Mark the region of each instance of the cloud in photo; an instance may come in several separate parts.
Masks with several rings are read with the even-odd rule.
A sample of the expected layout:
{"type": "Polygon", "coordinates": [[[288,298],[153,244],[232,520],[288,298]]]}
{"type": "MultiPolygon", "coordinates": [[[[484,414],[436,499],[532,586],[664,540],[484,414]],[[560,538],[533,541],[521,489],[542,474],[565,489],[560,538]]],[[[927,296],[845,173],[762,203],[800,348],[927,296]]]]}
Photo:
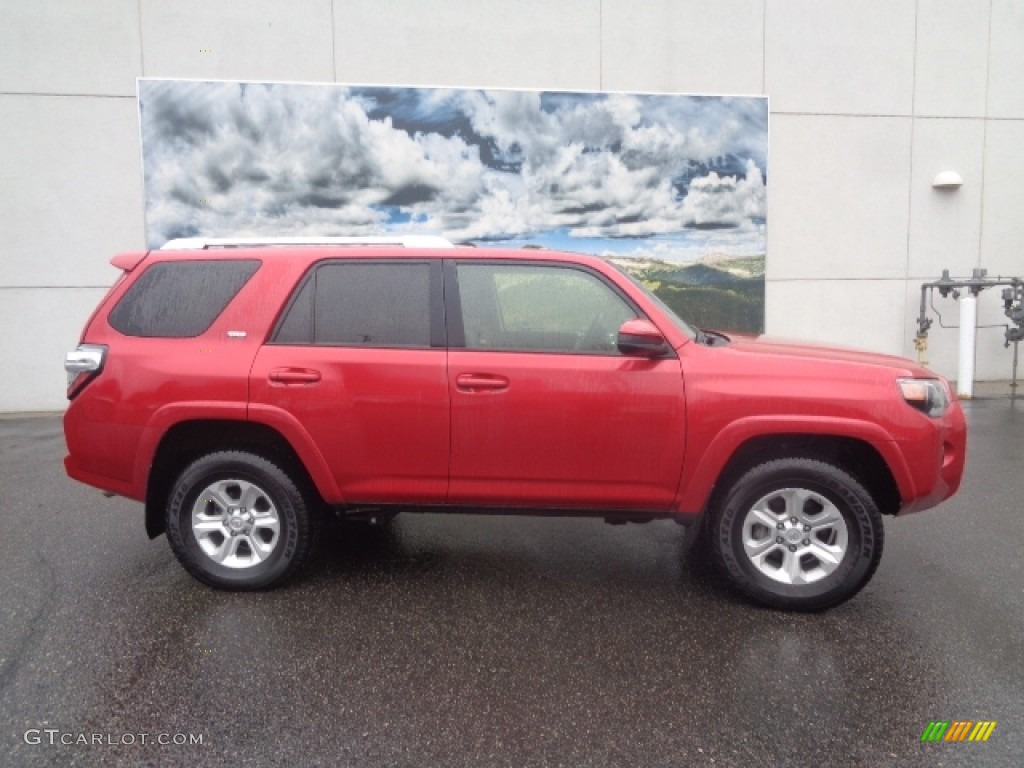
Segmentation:
{"type": "Polygon", "coordinates": [[[692,254],[696,243],[704,243],[709,252],[764,253],[768,103],[762,98],[404,88],[151,80],[142,79],[139,90],[146,196],[147,239],[152,248],[178,236],[370,235],[409,232],[442,234],[456,241],[559,241],[560,246],[600,252],[600,242],[656,238],[679,243],[678,253],[692,254]]]}

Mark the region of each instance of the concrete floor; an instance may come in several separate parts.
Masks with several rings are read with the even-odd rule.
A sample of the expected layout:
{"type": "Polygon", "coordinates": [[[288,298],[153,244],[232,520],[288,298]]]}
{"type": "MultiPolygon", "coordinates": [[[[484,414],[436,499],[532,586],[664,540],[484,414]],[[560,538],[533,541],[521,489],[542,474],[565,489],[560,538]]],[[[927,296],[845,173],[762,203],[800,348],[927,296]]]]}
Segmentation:
{"type": "Polygon", "coordinates": [[[1024,404],[996,398],[967,403],[971,432],[967,475],[961,494],[937,509],[887,523],[885,553],[875,578],[854,601],[822,615],[792,615],[756,608],[738,599],[690,555],[683,530],[669,522],[615,528],[592,520],[422,516],[401,516],[390,526],[333,538],[291,587],[266,594],[228,594],[204,588],[177,566],[164,539],[147,540],[139,504],[102,495],[63,476],[61,423],[57,417],[0,419],[0,765],[523,766],[1022,765],[1024,755],[1024,404]],[[993,720],[999,722],[987,743],[920,743],[921,734],[931,720],[993,720]],[[202,736],[202,745],[153,744],[162,735],[202,736]],[[61,745],[95,733],[105,743],[61,745]]]}

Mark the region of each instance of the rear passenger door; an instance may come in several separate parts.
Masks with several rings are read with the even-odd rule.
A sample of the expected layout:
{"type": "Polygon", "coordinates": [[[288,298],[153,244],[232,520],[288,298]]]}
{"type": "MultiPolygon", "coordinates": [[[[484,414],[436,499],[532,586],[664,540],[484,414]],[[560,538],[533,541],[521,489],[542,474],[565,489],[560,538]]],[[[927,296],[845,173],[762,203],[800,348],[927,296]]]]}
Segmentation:
{"type": "Polygon", "coordinates": [[[251,403],[281,409],[299,422],[326,460],[345,501],[443,503],[448,489],[449,423],[445,341],[440,261],[350,259],[321,262],[303,280],[268,341],[258,353],[251,375],[251,403]]]}
{"type": "Polygon", "coordinates": [[[602,275],[575,264],[532,261],[509,263],[468,260],[446,263],[446,291],[450,337],[449,384],[452,411],[451,504],[528,505],[633,509],[667,509],[674,498],[682,464],[685,434],[683,384],[679,360],[675,355],[656,360],[622,356],[616,345],[620,325],[641,312],[602,275]]]}

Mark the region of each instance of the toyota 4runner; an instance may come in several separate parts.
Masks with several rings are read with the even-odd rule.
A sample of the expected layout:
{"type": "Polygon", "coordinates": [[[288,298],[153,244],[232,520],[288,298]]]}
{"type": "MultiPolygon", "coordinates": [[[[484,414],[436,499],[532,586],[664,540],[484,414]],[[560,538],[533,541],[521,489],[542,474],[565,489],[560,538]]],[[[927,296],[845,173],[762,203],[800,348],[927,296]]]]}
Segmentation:
{"type": "Polygon", "coordinates": [[[70,403],[64,418],[67,474],[79,481],[144,503],[147,535],[166,533],[176,557],[195,578],[215,587],[240,590],[271,587],[293,575],[309,554],[322,517],[385,517],[404,511],[596,515],[614,523],[669,518],[693,527],[726,579],[750,598],[775,607],[818,610],[849,599],[872,577],[883,550],[882,518],[930,508],[957,491],[965,463],[964,416],[946,381],[909,360],[860,352],[733,337],[690,327],[641,284],[604,258],[569,253],[456,247],[436,237],[268,240],[177,240],[157,251],[120,254],[111,261],[123,273],[87,323],[80,344],[65,360],[70,403]]]}

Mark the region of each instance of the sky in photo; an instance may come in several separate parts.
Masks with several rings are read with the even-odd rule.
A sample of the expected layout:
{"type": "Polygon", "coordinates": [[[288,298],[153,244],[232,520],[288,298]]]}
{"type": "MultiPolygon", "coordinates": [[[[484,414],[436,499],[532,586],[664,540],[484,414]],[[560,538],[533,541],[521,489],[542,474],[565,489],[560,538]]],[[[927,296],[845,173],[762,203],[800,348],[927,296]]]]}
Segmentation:
{"type": "Polygon", "coordinates": [[[140,79],[139,99],[149,247],[158,247],[173,237],[195,236],[440,234],[454,241],[517,245],[531,243],[566,250],[688,261],[710,255],[764,254],[769,104],[764,97],[728,97],[652,94],[554,92],[186,81],[140,79]]]}

